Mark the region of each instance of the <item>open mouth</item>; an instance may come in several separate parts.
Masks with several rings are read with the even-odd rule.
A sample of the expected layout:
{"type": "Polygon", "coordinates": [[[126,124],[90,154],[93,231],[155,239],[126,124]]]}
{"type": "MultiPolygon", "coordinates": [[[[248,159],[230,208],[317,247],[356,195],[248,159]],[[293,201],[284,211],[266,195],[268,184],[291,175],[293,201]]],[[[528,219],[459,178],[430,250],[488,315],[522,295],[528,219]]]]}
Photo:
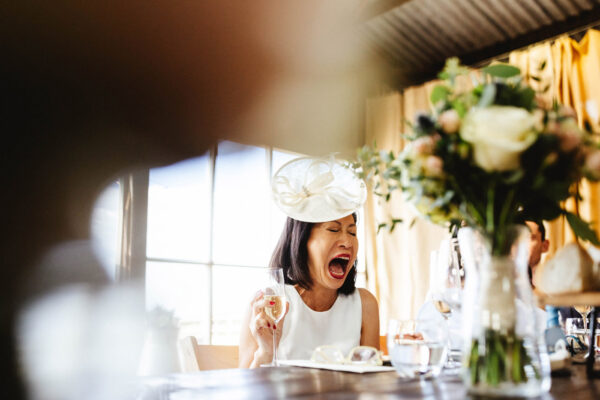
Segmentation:
{"type": "Polygon", "coordinates": [[[328,269],[331,276],[336,279],[344,279],[348,266],[350,260],[350,256],[346,254],[340,254],[335,257],[329,262],[328,269]]]}

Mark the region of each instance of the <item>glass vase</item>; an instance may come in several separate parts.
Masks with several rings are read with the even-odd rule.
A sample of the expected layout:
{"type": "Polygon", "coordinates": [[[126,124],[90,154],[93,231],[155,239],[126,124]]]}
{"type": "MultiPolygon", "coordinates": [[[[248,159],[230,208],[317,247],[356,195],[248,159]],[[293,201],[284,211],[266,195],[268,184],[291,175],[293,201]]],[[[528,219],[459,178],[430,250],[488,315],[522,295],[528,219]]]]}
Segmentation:
{"type": "Polygon", "coordinates": [[[501,245],[496,237],[495,249],[492,238],[472,228],[462,228],[459,232],[459,243],[466,270],[462,309],[464,346],[463,353],[463,378],[470,394],[492,396],[534,397],[550,391],[550,366],[544,339],[544,312],[536,306],[527,271],[529,254],[530,232],[526,227],[518,225],[504,229],[501,245]]]}

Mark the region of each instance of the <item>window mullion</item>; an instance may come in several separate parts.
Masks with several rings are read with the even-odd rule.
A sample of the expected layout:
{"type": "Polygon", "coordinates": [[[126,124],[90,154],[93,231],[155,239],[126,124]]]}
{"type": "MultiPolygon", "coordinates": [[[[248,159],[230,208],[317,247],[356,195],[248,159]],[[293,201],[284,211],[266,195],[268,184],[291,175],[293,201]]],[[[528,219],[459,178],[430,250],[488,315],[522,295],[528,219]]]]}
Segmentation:
{"type": "Polygon", "coordinates": [[[124,281],[135,279],[144,281],[145,275],[146,247],[148,200],[149,169],[141,169],[128,174],[125,178],[121,179],[121,225],[120,258],[119,267],[117,273],[117,281],[124,281]]]}
{"type": "Polygon", "coordinates": [[[210,149],[210,164],[209,168],[210,180],[209,178],[210,186],[210,199],[209,204],[210,210],[209,233],[209,247],[208,266],[209,286],[208,284],[209,292],[209,304],[208,311],[209,309],[208,328],[208,340],[209,344],[212,344],[213,314],[213,270],[214,262],[213,258],[214,230],[214,214],[215,188],[216,166],[216,161],[218,153],[218,145],[216,145],[210,149]]]}

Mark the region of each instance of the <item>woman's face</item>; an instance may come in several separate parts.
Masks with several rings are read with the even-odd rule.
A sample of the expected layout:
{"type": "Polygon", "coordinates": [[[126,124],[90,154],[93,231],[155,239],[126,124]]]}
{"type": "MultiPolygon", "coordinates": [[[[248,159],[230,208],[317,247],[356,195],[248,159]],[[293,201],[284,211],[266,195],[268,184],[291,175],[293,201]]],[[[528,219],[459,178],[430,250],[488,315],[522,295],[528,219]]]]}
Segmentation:
{"type": "Polygon", "coordinates": [[[342,286],[350,269],[354,264],[358,248],[358,241],[356,235],[357,228],[352,214],[337,220],[322,223],[318,223],[313,226],[307,243],[308,255],[308,263],[310,274],[314,284],[337,290],[342,286]]]}

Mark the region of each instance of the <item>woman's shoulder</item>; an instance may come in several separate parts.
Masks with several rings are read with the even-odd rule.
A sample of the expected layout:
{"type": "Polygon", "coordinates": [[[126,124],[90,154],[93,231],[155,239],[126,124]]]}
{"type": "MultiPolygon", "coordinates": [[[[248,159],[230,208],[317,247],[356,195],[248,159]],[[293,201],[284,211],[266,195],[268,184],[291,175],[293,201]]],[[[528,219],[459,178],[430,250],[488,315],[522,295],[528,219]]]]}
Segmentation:
{"type": "Polygon", "coordinates": [[[378,303],[375,297],[371,292],[364,288],[357,288],[358,292],[360,296],[364,312],[365,311],[374,311],[378,309],[378,303]]]}

